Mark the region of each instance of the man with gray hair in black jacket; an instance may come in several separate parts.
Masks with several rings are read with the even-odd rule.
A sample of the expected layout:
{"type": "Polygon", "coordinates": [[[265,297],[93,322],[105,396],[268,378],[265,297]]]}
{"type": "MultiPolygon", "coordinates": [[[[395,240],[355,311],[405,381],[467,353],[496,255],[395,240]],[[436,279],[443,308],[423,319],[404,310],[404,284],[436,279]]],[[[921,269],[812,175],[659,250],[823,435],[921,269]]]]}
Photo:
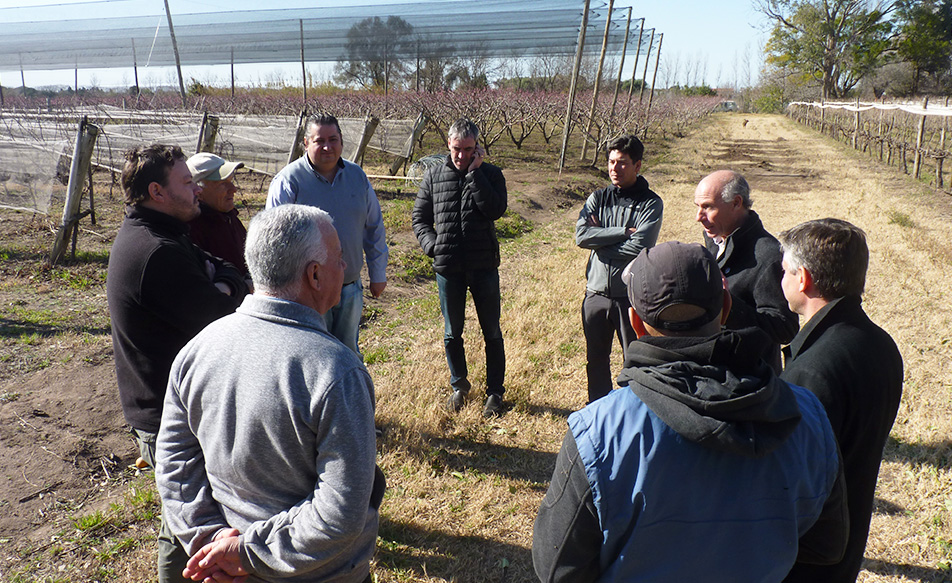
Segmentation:
{"type": "Polygon", "coordinates": [[[734,307],[725,325],[727,329],[736,330],[751,327],[758,327],[769,336],[770,344],[766,359],[776,373],[780,372],[780,346],[791,341],[799,329],[798,317],[788,307],[780,288],[781,270],[781,255],[778,241],[765,228],[758,214],[753,210],[749,184],[743,176],[731,170],[720,170],[710,174],[701,180],[695,190],[694,203],[697,208],[696,221],[702,225],[705,246],[717,259],[718,265],[727,279],[734,307]]]}
{"type": "Polygon", "coordinates": [[[849,540],[844,559],[832,565],[820,566],[797,563],[784,581],[791,583],[821,581],[828,583],[853,583],[862,566],[883,450],[898,411],[902,395],[903,365],[901,354],[889,334],[871,321],[861,306],[869,258],[865,234],[860,228],[840,219],[827,218],[805,222],[781,233],[779,238],[783,247],[783,274],[781,286],[790,308],[805,319],[804,326],[784,351],[786,357],[782,380],[803,386],[817,396],[825,409],[842,452],[850,521],[849,540]]]}
{"type": "Polygon", "coordinates": [[[465,320],[465,306],[467,289],[471,292],[485,342],[487,395],[483,412],[488,417],[501,415],[504,411],[505,353],[500,325],[501,303],[498,269],[500,262],[499,246],[495,233],[494,223],[507,209],[507,192],[505,179],[500,169],[484,160],[487,151],[479,144],[479,130],[470,120],[460,118],[448,130],[449,155],[444,163],[430,169],[425,174],[412,213],[413,229],[424,253],[433,259],[444,325],[444,344],[453,392],[447,404],[448,411],[457,412],[462,408],[470,388],[462,334],[465,320]]]}

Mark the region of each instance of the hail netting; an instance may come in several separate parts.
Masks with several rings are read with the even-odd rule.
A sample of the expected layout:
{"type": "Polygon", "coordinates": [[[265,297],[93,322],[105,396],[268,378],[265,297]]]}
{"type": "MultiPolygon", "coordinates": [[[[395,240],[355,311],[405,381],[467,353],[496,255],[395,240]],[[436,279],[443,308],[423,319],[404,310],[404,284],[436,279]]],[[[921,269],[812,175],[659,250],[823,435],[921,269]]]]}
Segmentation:
{"type": "MultiPolygon", "coordinates": [[[[56,195],[61,202],[67,184],[78,122],[84,117],[101,128],[92,159],[92,167],[120,174],[124,163],[124,153],[137,146],[160,143],[180,146],[188,157],[196,150],[202,118],[201,114],[163,111],[128,111],[108,106],[96,106],[55,113],[13,113],[0,116],[0,206],[48,214],[52,198],[56,195]]],[[[274,175],[284,167],[297,130],[298,116],[219,115],[219,127],[214,152],[228,159],[243,162],[250,169],[265,175],[274,175]]],[[[368,143],[369,147],[404,157],[410,157],[414,120],[385,119],[379,122],[368,143]]],[[[340,118],[344,143],[343,157],[352,159],[368,120],[364,119],[340,118]]]]}
{"type": "MultiPolygon", "coordinates": [[[[376,37],[360,38],[360,27],[354,26],[367,19],[399,17],[411,27],[409,34],[392,47],[405,59],[475,56],[503,59],[540,55],[571,55],[575,52],[583,5],[580,0],[501,0],[422,2],[360,6],[336,6],[270,10],[252,10],[204,13],[183,13],[197,8],[194,4],[171,0],[173,24],[183,66],[237,63],[300,62],[303,26],[304,60],[312,62],[346,61],[355,43],[380,44],[393,41],[376,37]]],[[[149,0],[108,1],[113,17],[87,18],[93,10],[102,10],[103,1],[77,4],[0,9],[0,71],[132,67],[134,46],[138,65],[171,66],[175,61],[162,3],[149,0]],[[149,14],[145,16],[119,16],[123,14],[149,14]]],[[[608,49],[615,55],[622,50],[627,9],[615,9],[608,49]]],[[[600,35],[608,12],[602,1],[592,3],[588,34],[600,35]]],[[[586,43],[586,53],[597,54],[601,43],[586,43]]]]}
{"type": "Polygon", "coordinates": [[[48,212],[54,192],[62,201],[68,179],[72,146],[75,139],[76,124],[70,128],[55,119],[46,119],[38,116],[31,118],[4,116],[0,118],[0,207],[43,213],[48,212]]]}

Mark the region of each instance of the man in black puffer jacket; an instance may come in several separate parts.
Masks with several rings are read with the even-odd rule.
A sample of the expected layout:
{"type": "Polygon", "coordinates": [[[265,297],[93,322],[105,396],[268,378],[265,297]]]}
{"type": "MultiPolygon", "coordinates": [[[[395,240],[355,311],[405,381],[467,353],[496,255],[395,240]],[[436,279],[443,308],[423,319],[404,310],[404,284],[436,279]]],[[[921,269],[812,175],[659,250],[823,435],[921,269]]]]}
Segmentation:
{"type": "Polygon", "coordinates": [[[484,161],[485,150],[478,142],[479,130],[470,120],[460,119],[451,126],[448,133],[449,155],[445,163],[429,169],[424,177],[412,213],[413,228],[424,253],[433,259],[444,323],[444,343],[453,391],[447,406],[453,412],[461,410],[470,387],[462,334],[465,320],[466,289],[471,291],[485,342],[487,394],[483,415],[497,416],[503,413],[505,357],[500,321],[501,304],[498,269],[500,262],[499,247],[493,222],[502,216],[507,207],[507,193],[504,175],[499,168],[484,161]]]}

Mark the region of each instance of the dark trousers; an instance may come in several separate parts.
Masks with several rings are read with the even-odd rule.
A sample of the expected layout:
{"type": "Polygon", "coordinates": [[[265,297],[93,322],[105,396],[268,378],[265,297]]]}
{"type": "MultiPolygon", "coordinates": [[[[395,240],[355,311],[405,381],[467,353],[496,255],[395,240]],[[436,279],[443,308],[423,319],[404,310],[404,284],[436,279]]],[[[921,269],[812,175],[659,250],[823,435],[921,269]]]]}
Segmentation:
{"type": "MultiPolygon", "coordinates": [[[[165,510],[163,506],[158,537],[158,553],[157,557],[158,579],[159,583],[187,583],[191,580],[183,577],[182,573],[189,559],[189,555],[172,533],[167,524],[165,510]]],[[[140,430],[132,429],[132,433],[139,447],[141,457],[146,461],[151,468],[155,469],[155,458],[157,434],[140,430]]]]}
{"type": "Polygon", "coordinates": [[[469,380],[463,338],[467,288],[472,295],[477,315],[485,342],[487,394],[504,394],[505,356],[502,334],[500,326],[501,304],[498,269],[467,271],[444,275],[438,273],[436,277],[442,314],[444,319],[444,342],[447,361],[450,372],[450,383],[454,390],[468,391],[471,387],[469,380]]]}
{"type": "Polygon", "coordinates": [[[582,306],[581,312],[586,345],[588,391],[589,403],[608,394],[614,387],[610,361],[613,337],[617,336],[624,351],[628,344],[636,339],[636,335],[630,323],[628,311],[630,304],[627,298],[611,298],[587,290],[582,306]]]}

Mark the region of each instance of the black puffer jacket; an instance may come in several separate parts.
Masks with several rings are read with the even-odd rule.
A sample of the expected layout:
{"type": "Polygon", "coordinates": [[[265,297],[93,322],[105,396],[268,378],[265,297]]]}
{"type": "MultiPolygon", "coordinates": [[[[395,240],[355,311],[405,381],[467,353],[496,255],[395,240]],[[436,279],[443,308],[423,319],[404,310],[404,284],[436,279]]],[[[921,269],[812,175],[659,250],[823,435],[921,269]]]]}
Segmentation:
{"type": "Polygon", "coordinates": [[[502,216],[507,207],[507,193],[505,179],[500,168],[485,162],[476,169],[465,174],[455,168],[448,156],[446,162],[428,170],[423,179],[412,213],[413,229],[424,253],[434,259],[433,268],[437,273],[444,274],[495,268],[500,264],[499,247],[494,228],[494,221],[502,216]]]}

